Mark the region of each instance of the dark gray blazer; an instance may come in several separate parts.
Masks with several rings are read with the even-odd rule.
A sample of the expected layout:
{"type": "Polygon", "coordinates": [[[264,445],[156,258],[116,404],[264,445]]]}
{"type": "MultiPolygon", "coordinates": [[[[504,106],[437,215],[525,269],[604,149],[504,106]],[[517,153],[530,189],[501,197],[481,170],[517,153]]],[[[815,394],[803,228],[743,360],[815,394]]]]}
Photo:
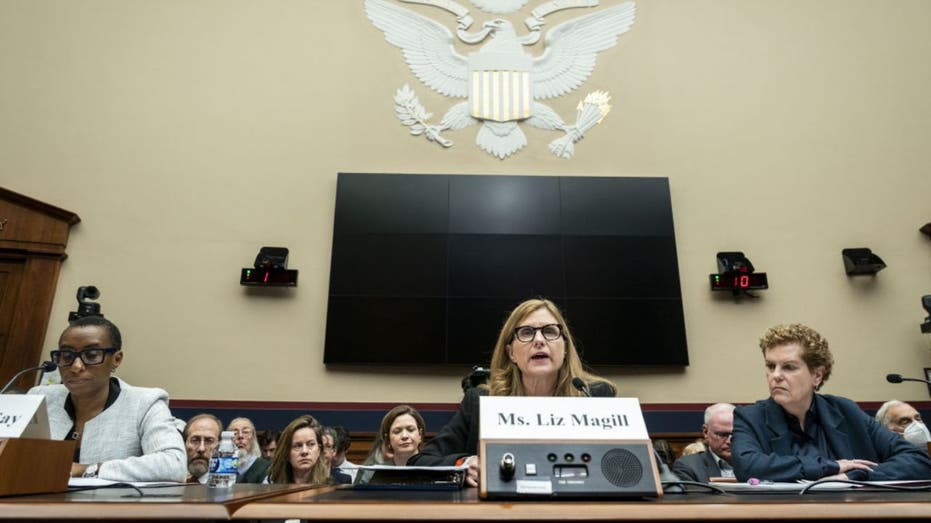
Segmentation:
{"type": "Polygon", "coordinates": [[[683,480],[687,480],[707,483],[711,477],[721,477],[721,471],[714,456],[710,451],[706,450],[692,455],[682,457],[676,460],[673,465],[673,472],[683,480]]]}

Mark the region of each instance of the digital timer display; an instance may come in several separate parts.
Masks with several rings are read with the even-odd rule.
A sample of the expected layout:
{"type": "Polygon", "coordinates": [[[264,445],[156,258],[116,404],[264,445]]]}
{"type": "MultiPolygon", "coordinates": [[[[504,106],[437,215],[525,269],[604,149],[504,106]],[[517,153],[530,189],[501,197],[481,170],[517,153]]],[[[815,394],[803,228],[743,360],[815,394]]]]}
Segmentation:
{"type": "Polygon", "coordinates": [[[240,281],[241,285],[254,286],[297,286],[298,271],[293,269],[259,269],[243,268],[241,272],[241,277],[240,281]]]}
{"type": "Polygon", "coordinates": [[[710,277],[711,290],[756,290],[768,288],[768,281],[766,273],[755,273],[731,272],[720,274],[711,274],[710,277]]]}

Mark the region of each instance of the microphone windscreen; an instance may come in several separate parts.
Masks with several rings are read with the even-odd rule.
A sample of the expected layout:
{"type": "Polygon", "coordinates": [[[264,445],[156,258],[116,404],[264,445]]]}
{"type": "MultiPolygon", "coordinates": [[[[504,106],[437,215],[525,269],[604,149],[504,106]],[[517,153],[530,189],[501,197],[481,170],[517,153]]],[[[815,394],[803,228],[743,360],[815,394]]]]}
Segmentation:
{"type": "Polygon", "coordinates": [[[572,384],[576,389],[585,393],[586,385],[582,379],[578,377],[576,377],[572,379],[572,384]]]}
{"type": "Polygon", "coordinates": [[[886,379],[889,383],[901,383],[903,380],[902,376],[899,374],[887,374],[886,379]]]}
{"type": "Polygon", "coordinates": [[[43,372],[51,372],[55,370],[56,370],[57,366],[54,362],[48,361],[44,361],[41,365],[43,372]]]}

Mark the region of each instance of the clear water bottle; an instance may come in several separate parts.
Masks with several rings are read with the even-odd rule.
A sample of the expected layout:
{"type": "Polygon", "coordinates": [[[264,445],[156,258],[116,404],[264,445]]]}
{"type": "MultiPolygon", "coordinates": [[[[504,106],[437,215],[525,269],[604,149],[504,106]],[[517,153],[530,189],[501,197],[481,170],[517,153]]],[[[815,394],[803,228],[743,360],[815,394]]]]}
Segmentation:
{"type": "Polygon", "coordinates": [[[233,431],[225,431],[221,433],[221,441],[214,451],[210,461],[209,472],[207,483],[209,487],[224,488],[231,487],[235,484],[238,472],[238,458],[237,449],[233,442],[233,431]]]}

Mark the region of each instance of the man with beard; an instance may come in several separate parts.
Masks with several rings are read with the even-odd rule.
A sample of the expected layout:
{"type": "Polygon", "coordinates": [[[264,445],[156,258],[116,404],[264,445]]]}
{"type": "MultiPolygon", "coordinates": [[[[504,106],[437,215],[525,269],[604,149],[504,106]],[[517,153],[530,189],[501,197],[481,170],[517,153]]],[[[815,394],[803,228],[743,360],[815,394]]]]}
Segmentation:
{"type": "Polygon", "coordinates": [[[238,449],[239,456],[238,467],[239,472],[236,483],[261,483],[268,474],[271,461],[261,457],[261,449],[258,443],[253,422],[247,418],[242,417],[232,420],[226,430],[234,433],[233,441],[238,449]]]}
{"type": "Polygon", "coordinates": [[[187,467],[190,474],[186,482],[193,483],[198,482],[203,484],[207,481],[211,456],[219,441],[223,423],[215,416],[207,413],[202,413],[191,418],[184,427],[183,434],[187,455],[187,467]]]}

